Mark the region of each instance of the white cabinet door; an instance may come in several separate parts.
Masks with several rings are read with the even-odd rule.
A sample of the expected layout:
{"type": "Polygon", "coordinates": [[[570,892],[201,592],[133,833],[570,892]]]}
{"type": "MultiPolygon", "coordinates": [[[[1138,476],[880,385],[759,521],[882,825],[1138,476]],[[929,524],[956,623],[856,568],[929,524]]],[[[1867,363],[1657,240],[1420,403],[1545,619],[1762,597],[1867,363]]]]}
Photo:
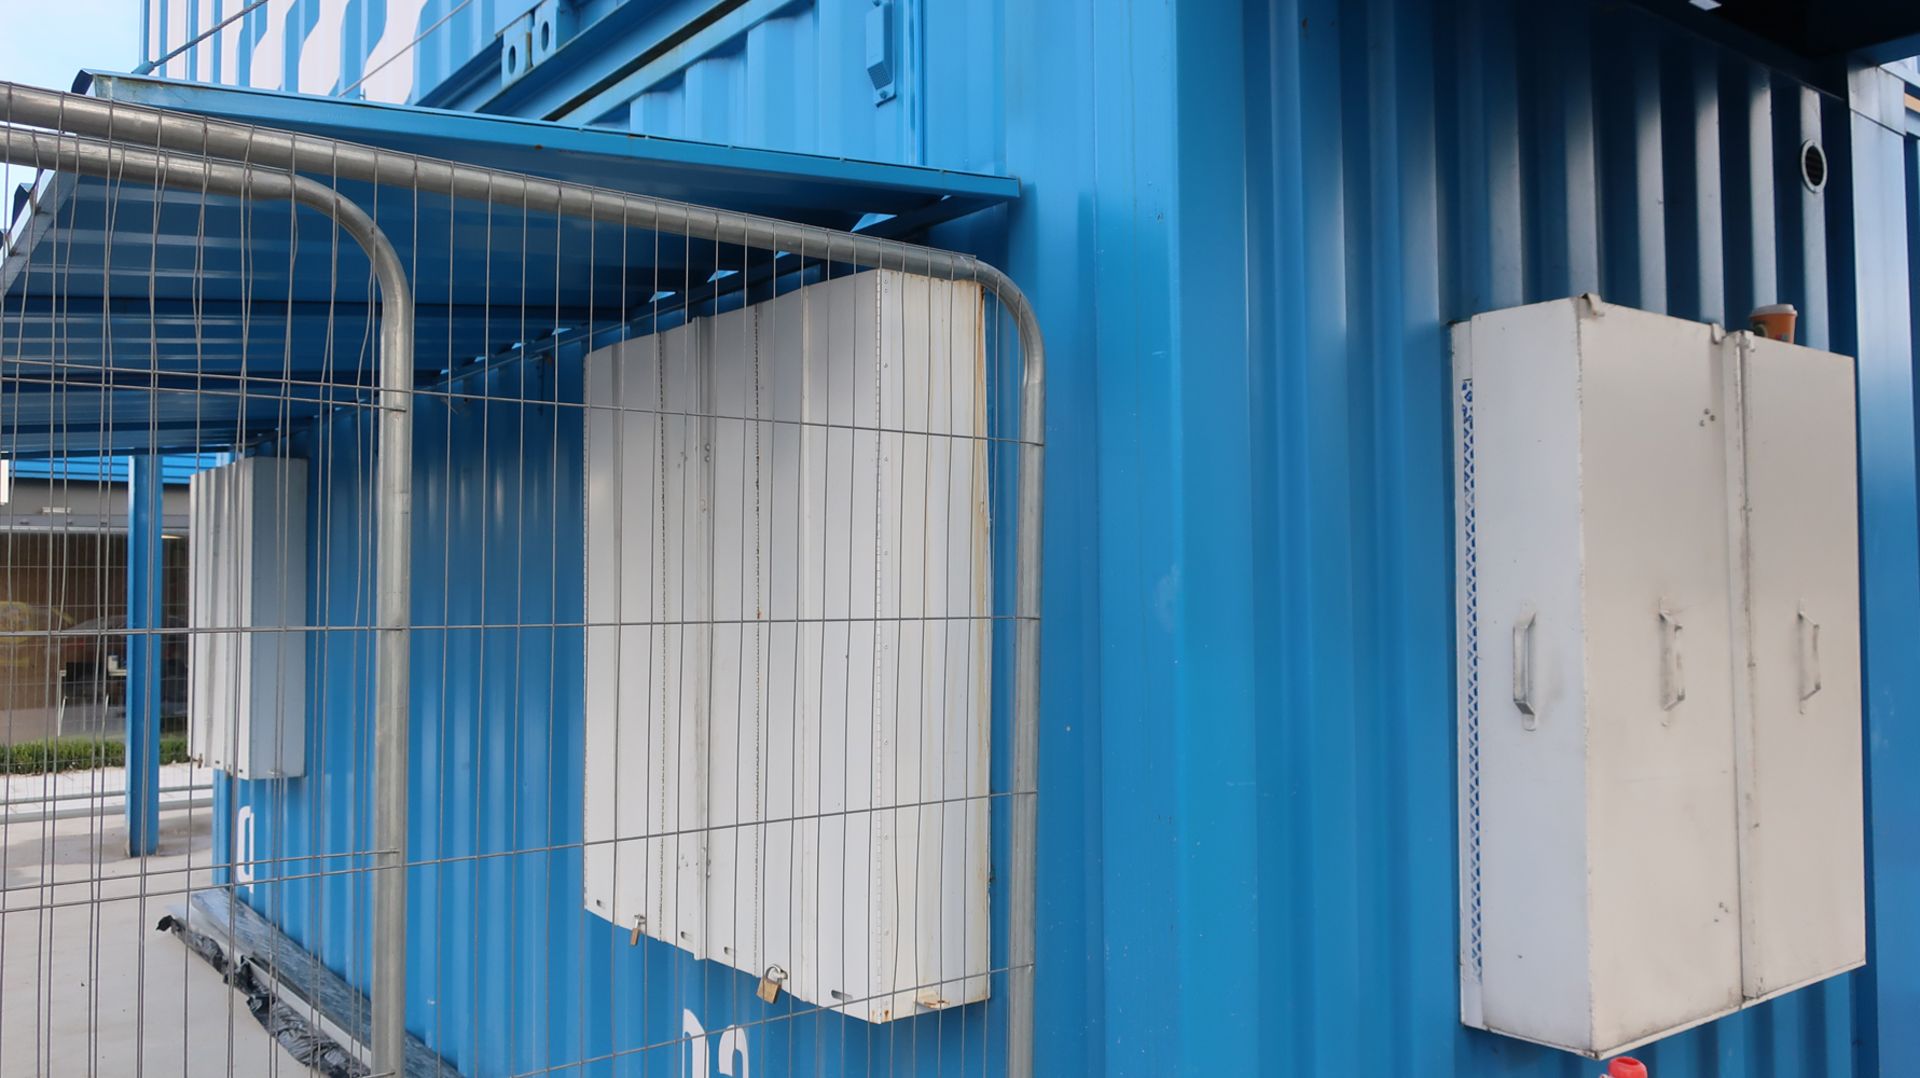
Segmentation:
{"type": "Polygon", "coordinates": [[[1581,321],[1583,573],[1587,661],[1593,1046],[1621,1046],[1740,1005],[1739,871],[1732,836],[1735,831],[1726,449],[1717,348],[1710,327],[1616,307],[1581,321]]]}
{"type": "Polygon", "coordinates": [[[1744,992],[1750,999],[1770,995],[1863,964],[1865,952],[1860,693],[1853,362],[1846,357],[1740,335],[1725,352],[1730,361],[1744,355],[1744,373],[1751,706],[1741,748],[1744,790],[1740,845],[1745,929],[1744,992]]]}

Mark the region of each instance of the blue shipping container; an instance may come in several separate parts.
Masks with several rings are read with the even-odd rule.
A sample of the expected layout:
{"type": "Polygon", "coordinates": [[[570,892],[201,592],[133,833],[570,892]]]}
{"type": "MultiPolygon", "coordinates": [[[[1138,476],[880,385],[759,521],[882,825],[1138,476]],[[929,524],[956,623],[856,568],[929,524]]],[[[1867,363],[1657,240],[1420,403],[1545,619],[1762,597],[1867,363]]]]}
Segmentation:
{"type": "MultiPolygon", "coordinates": [[[[1594,1063],[1461,1027],[1457,1017],[1453,614],[1446,325],[1477,312],[1586,291],[1638,307],[1733,325],[1757,302],[1795,302],[1807,343],[1858,356],[1866,643],[1870,951],[1868,968],[1659,1043],[1643,1054],[1656,1077],[1920,1074],[1920,791],[1901,779],[1920,764],[1920,538],[1915,518],[1913,235],[1919,155],[1900,77],[1867,64],[1833,78],[1780,52],[1732,45],[1635,3],[1403,0],[1135,4],[887,2],[890,83],[876,91],[868,0],[583,0],[555,56],[504,83],[490,30],[519,12],[432,0],[409,25],[425,35],[405,100],[685,138],[1007,174],[1023,183],[1018,203],[936,228],[930,239],[1003,265],[1034,299],[1050,346],[1036,1073],[1047,1075],[1591,1075],[1594,1063]],[[1819,192],[1800,179],[1801,144],[1823,146],[1831,174],[1819,192]]],[[[641,997],[642,963],[608,960],[619,933],[578,910],[578,856],[565,852],[426,868],[416,874],[411,962],[453,992],[409,1000],[415,1029],[470,1074],[513,1073],[681,1033],[678,1014],[641,997]]],[[[413,852],[427,858],[565,843],[578,825],[579,643],[561,630],[421,631],[415,655],[413,852]],[[491,791],[519,790],[514,815],[491,791]]],[[[416,609],[455,612],[480,596],[512,596],[535,621],[578,619],[578,521],[498,497],[503,467],[533,492],[577,485],[577,433],[551,416],[422,416],[415,557],[425,566],[458,547],[442,578],[417,577],[416,609]]],[[[348,630],[322,642],[313,770],[282,796],[235,786],[222,796],[271,822],[258,857],[365,848],[368,644],[348,630]]],[[[299,0],[247,17],[242,40],[280,42],[279,60],[221,80],[326,92],[358,80],[398,1],[299,0]],[[337,57],[312,68],[287,27],[338,19],[337,57]]],[[[923,1073],[948,1046],[996,1055],[937,1063],[998,1072],[998,1033],[972,1012],[915,1041],[819,1022],[755,1052],[757,1073],[923,1073]]],[[[343,875],[272,887],[259,906],[325,960],[363,984],[366,904],[343,875]]],[[[335,447],[312,517],[347,552],[367,527],[328,486],[366,481],[366,428],[337,418],[310,433],[335,447]]],[[[718,1024],[742,1019],[750,983],[660,955],[646,983],[695,979],[718,1024]]],[[[193,0],[148,0],[150,56],[191,32],[193,0]]],[[[365,612],[347,562],[313,567],[320,609],[365,612]]]]}

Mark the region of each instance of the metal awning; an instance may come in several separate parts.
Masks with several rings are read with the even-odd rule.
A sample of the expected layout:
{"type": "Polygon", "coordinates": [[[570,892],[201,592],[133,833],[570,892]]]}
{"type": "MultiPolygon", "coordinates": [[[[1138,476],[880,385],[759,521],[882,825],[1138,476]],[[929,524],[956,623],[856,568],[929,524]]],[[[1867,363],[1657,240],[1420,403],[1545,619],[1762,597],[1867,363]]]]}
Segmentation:
{"type": "MultiPolygon", "coordinates": [[[[362,251],[324,216],[283,201],[249,201],[58,174],[22,175],[33,181],[30,196],[16,204],[0,274],[0,456],[20,458],[212,451],[244,444],[334,407],[365,405],[378,378],[371,269],[362,251]]],[[[1019,191],[1013,179],[643,137],[604,130],[121,76],[98,76],[95,95],[466,163],[848,230],[882,216],[900,232],[1011,200],[1019,191]]],[[[799,263],[748,257],[740,247],[647,230],[644,220],[622,226],[343,180],[336,186],[375,217],[406,264],[415,291],[418,383],[428,386],[525,351],[589,338],[654,314],[664,319],[799,263]]],[[[310,173],[325,181],[324,161],[310,173]]]]}
{"type": "Polygon", "coordinates": [[[848,230],[871,217],[897,218],[901,224],[876,221],[869,230],[895,236],[1017,199],[1019,182],[1007,177],[649,136],[611,129],[90,71],[92,96],[299,132],[413,154],[848,230]]]}

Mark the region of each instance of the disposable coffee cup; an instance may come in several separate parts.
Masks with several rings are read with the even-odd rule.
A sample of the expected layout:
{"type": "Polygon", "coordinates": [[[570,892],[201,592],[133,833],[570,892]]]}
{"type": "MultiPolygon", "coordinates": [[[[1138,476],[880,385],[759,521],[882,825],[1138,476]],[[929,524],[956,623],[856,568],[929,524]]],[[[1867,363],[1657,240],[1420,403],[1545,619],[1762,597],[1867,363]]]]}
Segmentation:
{"type": "Polygon", "coordinates": [[[1756,307],[1750,315],[1750,329],[1758,336],[1790,343],[1794,340],[1797,317],[1797,312],[1792,304],[1777,303],[1756,307]]]}

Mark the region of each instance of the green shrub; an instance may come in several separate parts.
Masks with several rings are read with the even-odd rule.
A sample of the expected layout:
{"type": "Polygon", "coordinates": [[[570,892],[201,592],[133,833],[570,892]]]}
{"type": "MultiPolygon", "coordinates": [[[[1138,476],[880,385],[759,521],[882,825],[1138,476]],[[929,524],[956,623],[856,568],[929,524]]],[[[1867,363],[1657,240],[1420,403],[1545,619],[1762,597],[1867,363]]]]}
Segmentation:
{"type": "MultiPolygon", "coordinates": [[[[85,736],[74,736],[24,742],[0,748],[0,774],[34,774],[125,765],[125,742],[119,739],[85,736]]],[[[181,735],[163,735],[159,742],[161,763],[185,762],[188,758],[186,737],[181,735]]]]}

